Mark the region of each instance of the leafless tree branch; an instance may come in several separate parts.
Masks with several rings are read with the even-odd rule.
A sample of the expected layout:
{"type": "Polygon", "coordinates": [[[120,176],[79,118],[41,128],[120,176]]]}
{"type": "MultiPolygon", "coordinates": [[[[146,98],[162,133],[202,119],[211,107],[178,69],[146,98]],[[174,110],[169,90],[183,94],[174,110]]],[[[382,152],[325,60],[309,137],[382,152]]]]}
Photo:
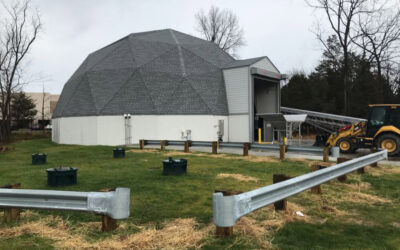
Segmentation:
{"type": "Polygon", "coordinates": [[[30,50],[40,31],[42,26],[38,12],[30,7],[30,0],[18,0],[9,5],[2,3],[1,7],[6,15],[3,20],[4,24],[0,29],[0,109],[1,113],[0,134],[0,143],[8,140],[10,132],[10,108],[12,93],[21,87],[22,83],[21,78],[23,71],[21,62],[23,61],[30,50]]]}
{"type": "Polygon", "coordinates": [[[218,7],[212,6],[207,14],[202,10],[198,12],[195,16],[197,23],[197,28],[201,35],[207,40],[215,43],[221,48],[225,51],[233,55],[235,55],[236,50],[241,46],[245,45],[244,38],[243,39],[244,34],[243,30],[239,25],[239,19],[235,14],[228,10],[220,10],[218,7]]]}

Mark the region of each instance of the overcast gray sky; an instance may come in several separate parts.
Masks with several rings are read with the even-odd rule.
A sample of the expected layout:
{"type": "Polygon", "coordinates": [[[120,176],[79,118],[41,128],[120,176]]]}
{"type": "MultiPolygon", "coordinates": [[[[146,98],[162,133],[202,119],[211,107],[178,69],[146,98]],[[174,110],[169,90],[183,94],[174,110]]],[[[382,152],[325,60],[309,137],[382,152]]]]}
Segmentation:
{"type": "MultiPolygon", "coordinates": [[[[183,0],[49,0],[33,0],[32,4],[38,7],[40,11],[44,27],[29,56],[29,71],[31,75],[39,74],[46,77],[45,86],[47,92],[60,93],[65,83],[88,54],[131,33],[160,29],[170,28],[193,35],[200,36],[196,29],[194,14],[201,9],[208,10],[211,5],[232,10],[239,18],[245,34],[246,45],[237,51],[241,59],[266,55],[270,58],[282,73],[289,73],[295,70],[304,70],[309,73],[318,62],[321,54],[321,47],[311,31],[315,25],[316,17],[311,8],[302,0],[203,0],[199,1],[183,0]]],[[[30,91],[38,92],[42,90],[42,81],[35,81],[24,87],[25,91],[30,91]]]]}

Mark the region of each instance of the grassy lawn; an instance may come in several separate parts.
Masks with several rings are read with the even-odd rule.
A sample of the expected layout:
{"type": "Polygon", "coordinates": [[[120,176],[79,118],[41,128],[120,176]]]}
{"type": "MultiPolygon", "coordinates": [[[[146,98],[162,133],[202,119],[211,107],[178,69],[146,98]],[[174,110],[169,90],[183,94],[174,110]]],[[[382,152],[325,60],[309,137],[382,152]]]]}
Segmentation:
{"type": "Polygon", "coordinates": [[[162,176],[161,161],[169,156],[182,157],[183,152],[150,150],[131,150],[124,159],[112,159],[112,147],[100,146],[75,146],[54,144],[48,139],[36,139],[14,142],[11,146],[16,149],[10,152],[0,153],[0,185],[12,183],[21,183],[23,188],[42,189],[54,189],[47,187],[45,169],[62,165],[78,167],[78,185],[55,189],[64,190],[95,191],[110,187],[131,187],[131,215],[129,219],[119,221],[120,227],[113,233],[100,233],[100,216],[92,214],[71,212],[39,211],[28,210],[23,212],[21,220],[11,225],[0,222],[0,249],[16,249],[27,248],[40,249],[63,248],[168,248],[197,248],[214,249],[218,248],[249,249],[269,248],[286,249],[400,249],[400,170],[390,166],[381,166],[375,169],[367,168],[367,173],[363,175],[355,173],[348,176],[348,181],[341,183],[335,180],[323,186],[323,195],[315,195],[307,191],[290,198],[287,211],[275,212],[271,206],[262,209],[240,220],[234,228],[235,236],[230,239],[215,239],[212,221],[212,193],[217,189],[246,191],[271,184],[273,173],[283,173],[290,176],[300,175],[310,171],[309,161],[280,161],[274,158],[245,157],[230,155],[214,156],[210,154],[200,153],[187,154],[183,157],[188,160],[188,174],[184,176],[162,176]],[[48,154],[48,163],[43,166],[31,166],[31,154],[40,151],[48,154]],[[296,215],[296,210],[305,213],[304,217],[296,215]]]}

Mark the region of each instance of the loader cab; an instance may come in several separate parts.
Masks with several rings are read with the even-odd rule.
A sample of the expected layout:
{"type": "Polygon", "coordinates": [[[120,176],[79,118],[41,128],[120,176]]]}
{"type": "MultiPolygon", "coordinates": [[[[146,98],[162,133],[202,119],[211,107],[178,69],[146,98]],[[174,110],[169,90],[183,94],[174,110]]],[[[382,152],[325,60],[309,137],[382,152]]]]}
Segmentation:
{"type": "Polygon", "coordinates": [[[382,126],[393,126],[400,129],[400,105],[370,105],[370,109],[369,114],[366,135],[366,137],[373,138],[382,126]]]}

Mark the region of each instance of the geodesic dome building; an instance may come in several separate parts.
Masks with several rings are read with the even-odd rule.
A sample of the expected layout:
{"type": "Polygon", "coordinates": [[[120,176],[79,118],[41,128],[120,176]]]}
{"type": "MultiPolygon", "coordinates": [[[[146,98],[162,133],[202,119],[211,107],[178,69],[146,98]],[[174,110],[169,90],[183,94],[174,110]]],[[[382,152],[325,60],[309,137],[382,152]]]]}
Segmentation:
{"type": "Polygon", "coordinates": [[[270,106],[264,110],[274,113],[279,112],[279,87],[280,73],[267,57],[262,57],[244,60],[236,60],[213,43],[170,29],[131,34],[109,45],[90,54],[66,83],[61,94],[53,115],[53,141],[68,144],[99,145],[116,145],[137,143],[139,139],[172,140],[187,140],[213,141],[219,139],[226,141],[251,141],[253,136],[255,102],[270,106]],[[263,95],[268,100],[261,100],[258,91],[263,95]],[[255,85],[257,94],[253,94],[255,85]]]}

